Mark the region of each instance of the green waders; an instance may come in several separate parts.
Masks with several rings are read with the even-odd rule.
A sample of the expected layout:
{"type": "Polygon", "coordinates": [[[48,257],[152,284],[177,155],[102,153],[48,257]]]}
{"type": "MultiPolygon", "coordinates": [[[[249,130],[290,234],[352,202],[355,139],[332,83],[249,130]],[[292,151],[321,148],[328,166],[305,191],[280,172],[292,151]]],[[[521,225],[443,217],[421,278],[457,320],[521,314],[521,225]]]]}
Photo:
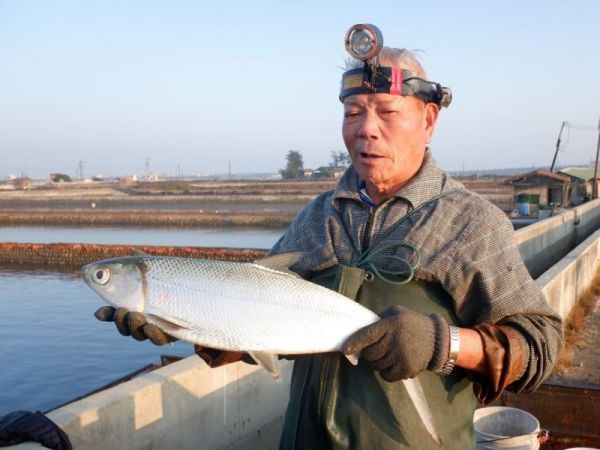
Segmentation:
{"type": "MultiPolygon", "coordinates": [[[[450,376],[442,377],[425,370],[418,376],[433,414],[434,423],[443,445],[438,446],[429,435],[406,392],[402,381],[390,383],[384,380],[362,360],[353,367],[341,353],[328,354],[304,355],[296,359],[292,376],[290,396],[280,446],[280,450],[303,449],[317,450],[322,449],[446,449],[467,450],[475,448],[472,418],[476,403],[471,383],[460,369],[456,369],[450,376]]],[[[392,284],[357,267],[340,266],[319,276],[318,283],[336,290],[379,314],[389,307],[398,304],[425,314],[438,313],[454,324],[458,322],[452,311],[452,299],[439,287],[414,281],[401,285],[392,284]]]]}

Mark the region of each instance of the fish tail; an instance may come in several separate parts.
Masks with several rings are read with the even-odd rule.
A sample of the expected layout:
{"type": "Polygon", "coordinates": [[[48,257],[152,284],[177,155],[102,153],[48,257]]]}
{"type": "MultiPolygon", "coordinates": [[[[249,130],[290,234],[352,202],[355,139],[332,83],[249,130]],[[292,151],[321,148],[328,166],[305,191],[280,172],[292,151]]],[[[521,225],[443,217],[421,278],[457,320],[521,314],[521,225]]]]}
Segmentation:
{"type": "Polygon", "coordinates": [[[433,440],[439,445],[441,445],[441,439],[437,432],[433,422],[433,417],[428,403],[421,385],[417,378],[408,379],[402,380],[409,396],[427,431],[433,440]]]}

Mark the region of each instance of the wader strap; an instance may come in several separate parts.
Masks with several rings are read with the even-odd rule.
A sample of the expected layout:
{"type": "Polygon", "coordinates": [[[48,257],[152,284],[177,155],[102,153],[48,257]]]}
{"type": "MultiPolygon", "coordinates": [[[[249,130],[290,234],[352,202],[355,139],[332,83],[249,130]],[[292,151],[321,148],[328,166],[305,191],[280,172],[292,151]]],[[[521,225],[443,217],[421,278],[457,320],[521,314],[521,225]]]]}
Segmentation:
{"type": "Polygon", "coordinates": [[[365,278],[365,270],[357,267],[355,267],[340,265],[341,269],[339,273],[339,279],[338,292],[347,297],[355,299],[360,288],[365,278]]]}

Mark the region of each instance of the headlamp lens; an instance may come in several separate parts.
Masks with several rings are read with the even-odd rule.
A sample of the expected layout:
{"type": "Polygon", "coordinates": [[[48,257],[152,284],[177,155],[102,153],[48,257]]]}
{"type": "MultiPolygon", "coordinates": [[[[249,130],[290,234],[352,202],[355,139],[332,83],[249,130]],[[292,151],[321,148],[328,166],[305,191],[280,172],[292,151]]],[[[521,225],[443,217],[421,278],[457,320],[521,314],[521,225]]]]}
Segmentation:
{"type": "Polygon", "coordinates": [[[360,24],[352,26],[347,32],[345,39],[345,46],[348,53],[354,58],[360,60],[365,61],[377,55],[383,46],[383,39],[381,31],[373,25],[367,24],[360,24]]]}
{"type": "Polygon", "coordinates": [[[361,55],[368,54],[373,47],[372,36],[365,30],[361,30],[354,33],[351,37],[351,44],[353,51],[361,55]]]}

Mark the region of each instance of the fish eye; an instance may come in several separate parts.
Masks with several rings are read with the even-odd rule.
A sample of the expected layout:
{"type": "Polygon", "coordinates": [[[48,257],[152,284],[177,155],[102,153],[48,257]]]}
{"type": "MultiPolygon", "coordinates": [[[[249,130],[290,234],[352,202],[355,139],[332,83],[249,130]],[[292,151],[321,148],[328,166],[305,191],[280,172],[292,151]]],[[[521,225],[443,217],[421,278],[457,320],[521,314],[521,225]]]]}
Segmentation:
{"type": "Polygon", "coordinates": [[[106,266],[102,266],[95,270],[93,274],[93,278],[96,283],[102,285],[106,284],[109,281],[110,277],[110,271],[108,267],[106,266]]]}

